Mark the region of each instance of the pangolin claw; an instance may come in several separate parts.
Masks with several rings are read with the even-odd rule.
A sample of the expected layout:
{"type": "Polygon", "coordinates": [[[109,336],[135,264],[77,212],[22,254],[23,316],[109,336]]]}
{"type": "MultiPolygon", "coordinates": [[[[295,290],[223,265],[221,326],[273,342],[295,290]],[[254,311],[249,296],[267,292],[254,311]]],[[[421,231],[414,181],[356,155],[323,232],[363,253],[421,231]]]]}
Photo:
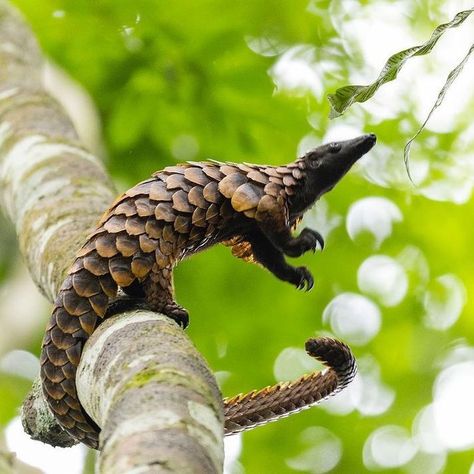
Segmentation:
{"type": "Polygon", "coordinates": [[[312,229],[308,228],[304,228],[301,233],[300,239],[305,242],[305,246],[306,250],[312,250],[314,254],[317,248],[318,242],[322,251],[324,248],[324,239],[320,233],[312,229]]]}
{"type": "Polygon", "coordinates": [[[309,291],[313,288],[314,284],[314,280],[312,275],[309,270],[305,267],[298,267],[297,269],[299,276],[299,280],[296,284],[296,289],[301,290],[309,291]]]}
{"type": "Polygon", "coordinates": [[[171,308],[166,308],[164,312],[167,316],[174,320],[182,329],[186,329],[189,324],[189,317],[188,312],[183,308],[178,306],[174,306],[171,308]]]}
{"type": "Polygon", "coordinates": [[[317,241],[320,245],[322,251],[324,248],[324,243],[325,245],[324,239],[320,233],[316,231],[314,231],[315,235],[315,237],[317,241]]]}

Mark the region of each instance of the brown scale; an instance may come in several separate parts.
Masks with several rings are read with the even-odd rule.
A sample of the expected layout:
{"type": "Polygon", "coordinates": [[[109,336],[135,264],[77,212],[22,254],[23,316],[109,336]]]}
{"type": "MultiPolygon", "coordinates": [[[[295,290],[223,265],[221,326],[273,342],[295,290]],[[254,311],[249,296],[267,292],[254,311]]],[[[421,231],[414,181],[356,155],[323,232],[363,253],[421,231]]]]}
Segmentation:
{"type": "MultiPolygon", "coordinates": [[[[291,227],[303,214],[291,214],[289,207],[290,197],[298,193],[306,177],[307,158],[303,157],[288,166],[272,166],[210,162],[183,164],[169,167],[124,193],[102,217],[96,230],[80,250],[58,295],[44,338],[41,355],[41,375],[44,393],[49,405],[59,422],[70,435],[93,448],[98,448],[99,429],[81,408],[76,392],[75,376],[84,343],[105,317],[110,299],[116,297],[118,287],[126,288],[137,283],[142,286],[146,300],[151,309],[167,315],[183,326],[187,325],[187,312],[174,301],[173,268],[180,259],[215,243],[221,242],[230,247],[236,257],[265,266],[279,278],[301,287],[312,285],[312,278],[307,270],[290,266],[284,261],[281,247],[287,255],[297,256],[316,245],[314,234],[307,249],[303,237],[291,237],[291,227]],[[272,258],[281,259],[280,264],[272,266],[272,258]],[[296,243],[301,246],[295,250],[291,246],[296,243]]],[[[245,396],[239,396],[226,401],[226,434],[242,430],[312,404],[347,384],[355,372],[355,363],[347,347],[329,339],[320,339],[308,353],[329,365],[330,369],[323,374],[307,376],[296,382],[284,384],[245,396]],[[302,395],[292,400],[291,389],[302,395]],[[286,398],[277,402],[276,391],[286,398]],[[255,411],[247,415],[243,406],[255,411]]]]}

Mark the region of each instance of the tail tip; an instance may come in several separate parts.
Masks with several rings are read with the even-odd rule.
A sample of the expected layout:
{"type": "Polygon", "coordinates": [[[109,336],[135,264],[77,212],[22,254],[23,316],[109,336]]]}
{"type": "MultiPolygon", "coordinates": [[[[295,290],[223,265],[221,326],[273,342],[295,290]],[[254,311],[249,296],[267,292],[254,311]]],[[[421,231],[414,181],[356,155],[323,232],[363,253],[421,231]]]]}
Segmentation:
{"type": "Polygon", "coordinates": [[[305,346],[308,355],[317,359],[334,370],[345,378],[353,378],[357,370],[355,358],[347,345],[338,340],[327,337],[322,337],[318,338],[311,338],[306,341],[305,346]]]}

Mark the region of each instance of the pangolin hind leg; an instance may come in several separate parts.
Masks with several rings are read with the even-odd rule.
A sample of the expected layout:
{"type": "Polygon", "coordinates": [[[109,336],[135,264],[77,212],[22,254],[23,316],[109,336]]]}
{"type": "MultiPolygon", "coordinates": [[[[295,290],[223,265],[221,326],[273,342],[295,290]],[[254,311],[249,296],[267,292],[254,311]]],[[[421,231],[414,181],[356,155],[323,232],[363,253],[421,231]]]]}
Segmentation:
{"type": "Polygon", "coordinates": [[[152,271],[144,281],[142,285],[144,290],[147,306],[153,311],[162,313],[171,318],[182,327],[186,328],[189,322],[188,312],[174,301],[174,297],[173,274],[173,270],[171,266],[167,266],[156,271],[152,271]]]}
{"type": "Polygon", "coordinates": [[[257,261],[266,268],[274,275],[281,280],[288,282],[294,285],[299,289],[305,289],[309,290],[313,287],[314,281],[312,275],[306,267],[293,267],[287,263],[282,252],[276,248],[268,238],[261,232],[255,232],[248,236],[248,240],[251,245],[254,257],[257,261]]]}

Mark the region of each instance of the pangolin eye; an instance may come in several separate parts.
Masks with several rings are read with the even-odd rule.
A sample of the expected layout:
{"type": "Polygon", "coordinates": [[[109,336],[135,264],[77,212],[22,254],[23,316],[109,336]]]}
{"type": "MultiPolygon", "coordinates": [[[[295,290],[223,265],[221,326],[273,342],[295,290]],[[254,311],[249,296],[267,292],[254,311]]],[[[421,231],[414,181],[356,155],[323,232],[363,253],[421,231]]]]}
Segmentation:
{"type": "Polygon", "coordinates": [[[329,151],[332,153],[338,153],[336,152],[340,151],[341,147],[340,143],[339,143],[334,142],[329,144],[329,151]]]}

